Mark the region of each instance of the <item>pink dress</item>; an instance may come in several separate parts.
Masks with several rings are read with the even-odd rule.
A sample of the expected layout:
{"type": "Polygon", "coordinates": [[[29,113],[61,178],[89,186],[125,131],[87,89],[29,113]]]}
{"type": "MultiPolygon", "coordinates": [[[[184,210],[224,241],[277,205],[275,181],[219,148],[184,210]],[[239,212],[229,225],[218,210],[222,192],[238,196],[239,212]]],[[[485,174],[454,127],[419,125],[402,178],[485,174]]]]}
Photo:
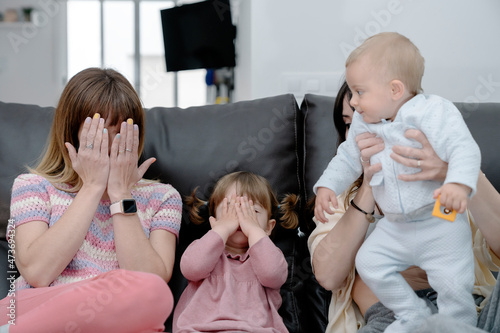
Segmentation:
{"type": "Polygon", "coordinates": [[[232,255],[226,251],[223,241],[217,233],[209,231],[206,235],[192,243],[183,254],[180,265],[182,273],[190,281],[174,310],[173,327],[173,332],[263,332],[288,332],[278,312],[281,302],[280,288],[286,281],[288,270],[287,264],[283,254],[268,237],[264,237],[255,244],[243,255],[232,255]]]}

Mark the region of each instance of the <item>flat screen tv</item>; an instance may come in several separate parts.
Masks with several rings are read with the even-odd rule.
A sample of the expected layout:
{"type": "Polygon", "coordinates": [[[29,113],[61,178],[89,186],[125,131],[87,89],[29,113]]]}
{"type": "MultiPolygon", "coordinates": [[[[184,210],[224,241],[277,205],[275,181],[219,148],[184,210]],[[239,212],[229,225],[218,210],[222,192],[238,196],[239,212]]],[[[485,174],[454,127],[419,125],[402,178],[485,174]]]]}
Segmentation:
{"type": "Polygon", "coordinates": [[[167,72],[204,68],[213,69],[235,66],[235,51],[234,40],[236,36],[236,29],[232,22],[229,0],[209,0],[196,3],[183,5],[167,9],[161,10],[161,15],[167,72]]]}

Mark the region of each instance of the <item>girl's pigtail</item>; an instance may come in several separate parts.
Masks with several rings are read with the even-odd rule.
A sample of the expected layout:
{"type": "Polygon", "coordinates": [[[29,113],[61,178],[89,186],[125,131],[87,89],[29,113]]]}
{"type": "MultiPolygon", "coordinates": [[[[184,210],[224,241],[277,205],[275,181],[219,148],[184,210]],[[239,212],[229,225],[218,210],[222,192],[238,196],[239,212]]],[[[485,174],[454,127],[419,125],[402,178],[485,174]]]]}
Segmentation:
{"type": "Polygon", "coordinates": [[[185,197],[185,205],[190,208],[189,209],[189,216],[191,221],[195,224],[201,224],[206,220],[202,216],[200,211],[203,207],[207,207],[207,202],[198,198],[196,194],[198,188],[195,188],[191,194],[191,195],[185,197]]]}
{"type": "Polygon", "coordinates": [[[298,227],[299,223],[299,215],[298,211],[300,202],[300,196],[295,194],[287,194],[282,200],[279,207],[279,211],[281,215],[280,221],[282,226],[287,229],[294,229],[298,227]]]}

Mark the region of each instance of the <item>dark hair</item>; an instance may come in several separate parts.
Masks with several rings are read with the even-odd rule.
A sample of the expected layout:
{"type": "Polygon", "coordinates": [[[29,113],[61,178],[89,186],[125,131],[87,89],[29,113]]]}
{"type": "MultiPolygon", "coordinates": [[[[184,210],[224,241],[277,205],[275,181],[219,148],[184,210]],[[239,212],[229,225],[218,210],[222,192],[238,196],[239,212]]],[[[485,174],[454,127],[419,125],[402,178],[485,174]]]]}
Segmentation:
{"type": "Polygon", "coordinates": [[[343,119],[343,103],[346,98],[350,100],[352,96],[352,93],[348,86],[345,79],[342,85],[337,94],[334,105],[333,113],[333,117],[334,125],[338,133],[338,140],[337,145],[339,145],[347,139],[345,135],[347,127],[343,119]]]}
{"type": "MultiPolygon", "coordinates": [[[[352,93],[348,86],[347,81],[346,83],[345,79],[337,94],[334,104],[333,113],[333,117],[334,125],[338,134],[338,138],[337,147],[346,140],[346,131],[347,127],[344,121],[343,114],[343,104],[345,99],[350,100],[352,96],[352,93]]],[[[363,181],[363,174],[350,186],[349,191],[345,198],[344,206],[347,207],[351,204],[349,199],[354,192],[360,187],[363,181]]],[[[313,212],[316,197],[314,195],[306,204],[306,210],[313,212]]]]}
{"type": "Polygon", "coordinates": [[[282,226],[287,229],[295,229],[299,223],[298,215],[296,211],[300,200],[299,196],[294,194],[288,194],[282,199],[281,204],[277,199],[268,181],[263,177],[250,172],[242,171],[238,171],[223,176],[216,184],[208,201],[201,200],[196,195],[197,187],[189,196],[185,197],[185,203],[190,209],[190,220],[196,224],[200,224],[206,221],[206,217],[202,216],[201,211],[203,206],[207,206],[208,214],[215,216],[216,207],[224,200],[227,189],[233,184],[239,184],[239,191],[241,195],[245,194],[252,200],[258,203],[267,210],[269,219],[281,214],[279,219],[282,226]]]}

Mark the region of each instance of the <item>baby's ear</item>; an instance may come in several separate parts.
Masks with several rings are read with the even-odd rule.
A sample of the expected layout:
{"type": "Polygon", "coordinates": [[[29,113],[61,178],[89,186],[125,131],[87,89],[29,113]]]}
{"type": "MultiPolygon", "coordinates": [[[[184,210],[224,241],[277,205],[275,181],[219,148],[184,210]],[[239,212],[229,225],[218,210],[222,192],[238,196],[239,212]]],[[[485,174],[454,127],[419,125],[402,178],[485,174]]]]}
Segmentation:
{"type": "Polygon", "coordinates": [[[276,224],[276,220],[274,219],[271,219],[268,221],[266,233],[268,235],[270,235],[276,224]]]}
{"type": "Polygon", "coordinates": [[[390,86],[393,99],[396,100],[398,100],[405,95],[406,88],[403,82],[399,80],[395,79],[390,82],[390,86]]]}

